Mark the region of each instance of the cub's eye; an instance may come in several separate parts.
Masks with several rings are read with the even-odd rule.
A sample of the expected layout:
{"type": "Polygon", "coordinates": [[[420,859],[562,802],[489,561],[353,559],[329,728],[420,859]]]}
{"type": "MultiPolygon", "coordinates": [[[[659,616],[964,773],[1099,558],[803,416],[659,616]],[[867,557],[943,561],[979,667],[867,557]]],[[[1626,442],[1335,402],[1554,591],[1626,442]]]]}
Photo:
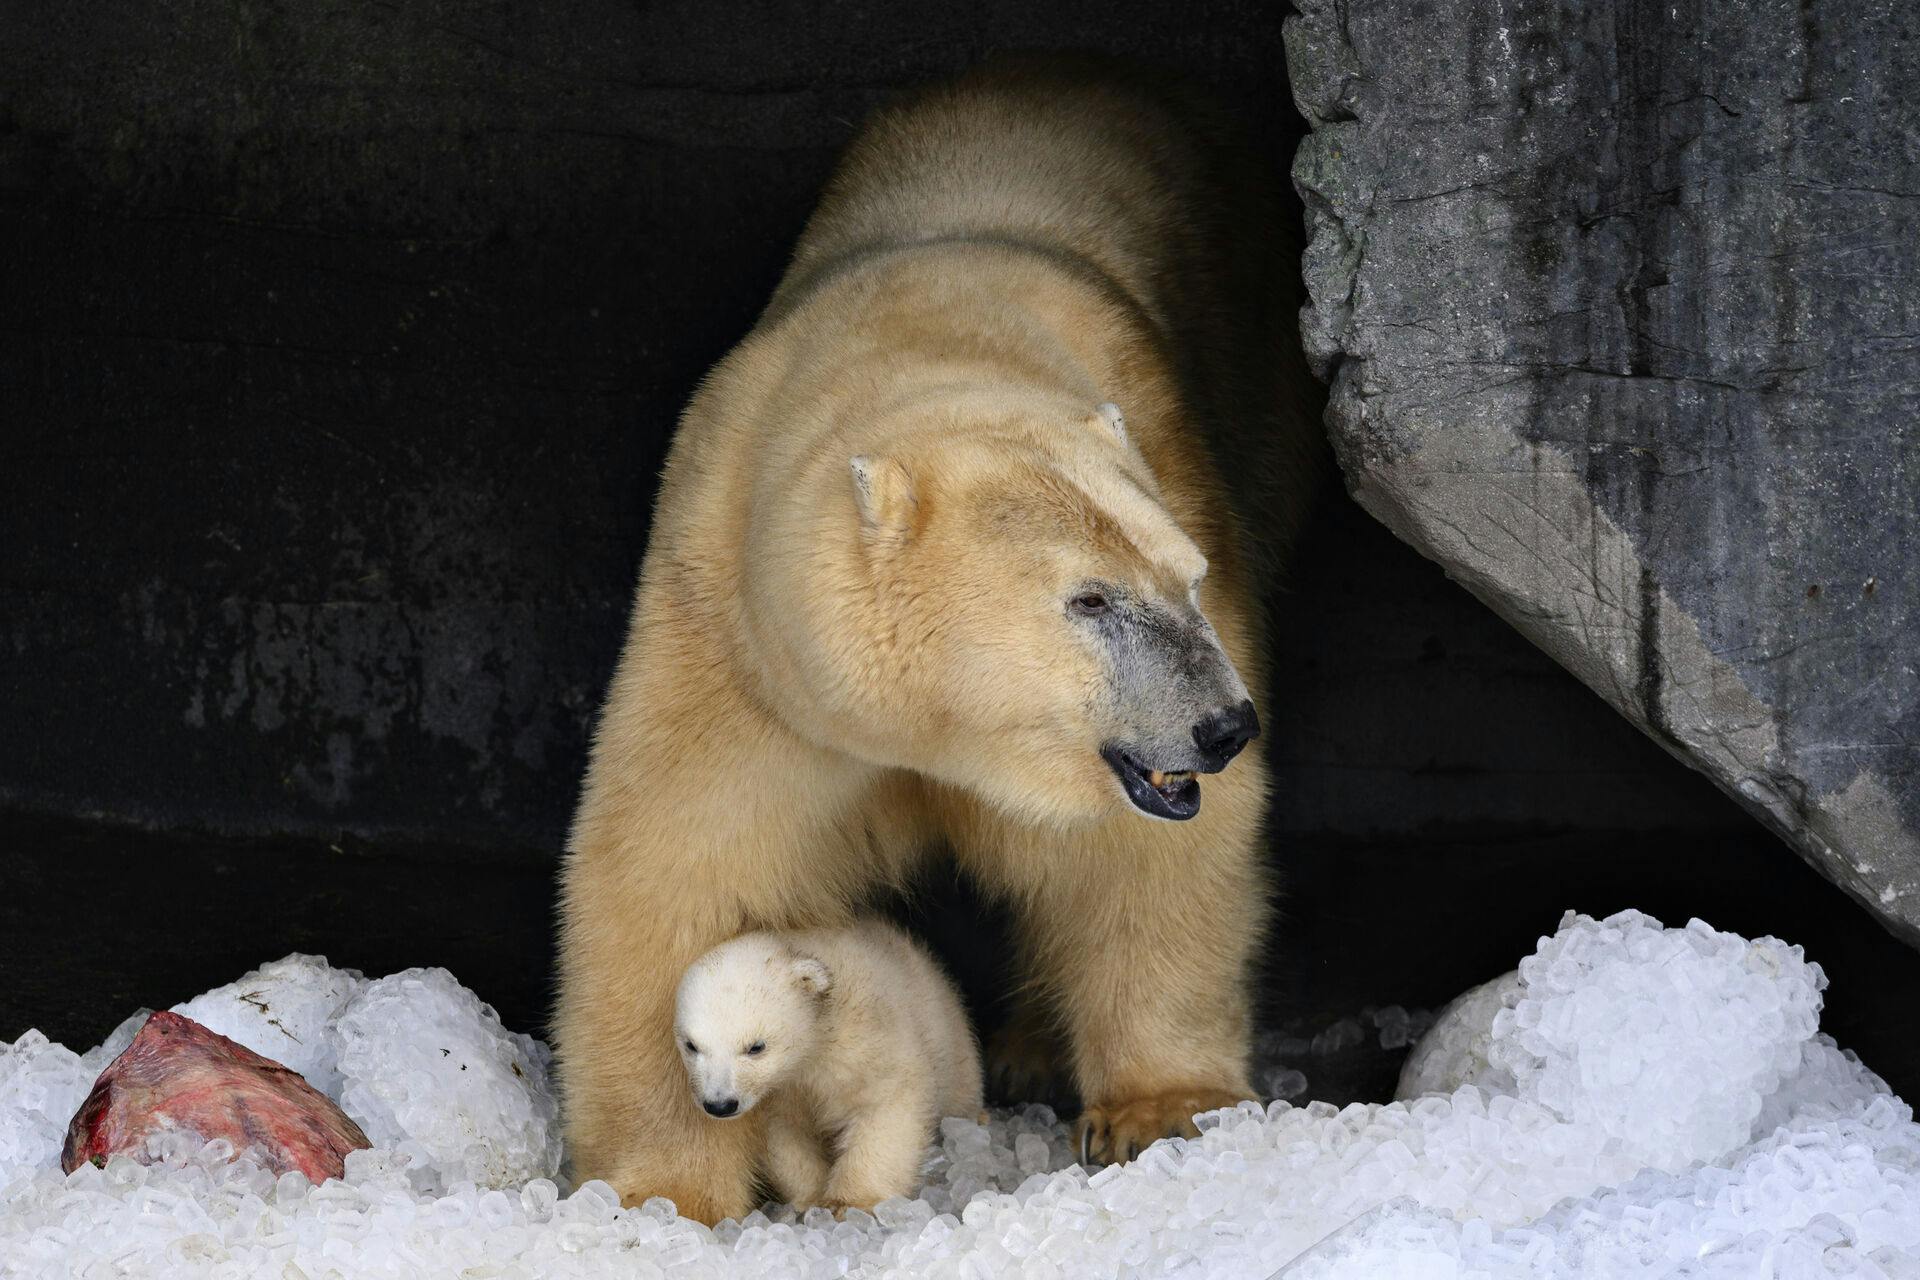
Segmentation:
{"type": "Polygon", "coordinates": [[[698,1053],[697,1046],[689,1039],[683,1041],[684,1048],[691,1053],[698,1053]]]}
{"type": "Polygon", "coordinates": [[[756,1041],[748,1046],[746,1052],[750,1056],[760,1056],[765,1050],[766,1046],[763,1041],[756,1041]]]}
{"type": "Polygon", "coordinates": [[[1098,615],[1107,611],[1110,606],[1106,596],[1098,592],[1088,592],[1075,597],[1070,603],[1070,608],[1074,613],[1086,616],[1098,615]]]}

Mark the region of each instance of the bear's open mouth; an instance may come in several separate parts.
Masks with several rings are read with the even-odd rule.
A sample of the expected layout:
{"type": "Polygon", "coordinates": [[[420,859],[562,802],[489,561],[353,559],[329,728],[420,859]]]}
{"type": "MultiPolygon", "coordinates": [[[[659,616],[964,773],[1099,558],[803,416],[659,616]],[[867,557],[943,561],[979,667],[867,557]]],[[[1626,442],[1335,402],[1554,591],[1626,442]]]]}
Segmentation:
{"type": "Polygon", "coordinates": [[[1153,816],[1176,821],[1189,819],[1197,813],[1200,803],[1200,788],[1196,775],[1190,771],[1164,771],[1153,769],[1122,749],[1110,746],[1102,750],[1102,754],[1120,781],[1130,801],[1141,811],[1153,816]]]}

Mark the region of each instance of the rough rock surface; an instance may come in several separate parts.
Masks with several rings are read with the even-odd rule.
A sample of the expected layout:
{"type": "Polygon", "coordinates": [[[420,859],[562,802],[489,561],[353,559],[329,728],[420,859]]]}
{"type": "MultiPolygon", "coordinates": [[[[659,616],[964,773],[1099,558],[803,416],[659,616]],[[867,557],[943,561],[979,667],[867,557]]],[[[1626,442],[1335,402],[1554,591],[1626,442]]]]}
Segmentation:
{"type": "Polygon", "coordinates": [[[1910,942],[1920,942],[1920,440],[1920,12],[1902,0],[1498,4],[1491,0],[1303,0],[1286,33],[1294,95],[1313,128],[1294,165],[1308,214],[1306,345],[1330,387],[1329,432],[1356,498],[1681,759],[1705,773],[1910,942]]]}

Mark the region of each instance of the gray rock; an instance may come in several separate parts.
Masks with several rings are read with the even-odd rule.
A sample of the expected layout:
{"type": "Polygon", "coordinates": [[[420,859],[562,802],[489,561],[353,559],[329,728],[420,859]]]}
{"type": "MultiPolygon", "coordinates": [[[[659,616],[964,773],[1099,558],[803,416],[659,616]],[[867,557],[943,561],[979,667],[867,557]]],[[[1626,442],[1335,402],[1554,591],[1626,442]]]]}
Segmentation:
{"type": "Polygon", "coordinates": [[[1355,498],[1682,760],[1701,770],[1908,941],[1920,943],[1920,455],[1920,13],[1906,0],[1850,0],[1817,6],[1759,0],[1503,5],[1490,0],[1303,0],[1286,33],[1294,93],[1313,128],[1294,165],[1308,214],[1306,347],[1331,389],[1327,426],[1355,498]]]}

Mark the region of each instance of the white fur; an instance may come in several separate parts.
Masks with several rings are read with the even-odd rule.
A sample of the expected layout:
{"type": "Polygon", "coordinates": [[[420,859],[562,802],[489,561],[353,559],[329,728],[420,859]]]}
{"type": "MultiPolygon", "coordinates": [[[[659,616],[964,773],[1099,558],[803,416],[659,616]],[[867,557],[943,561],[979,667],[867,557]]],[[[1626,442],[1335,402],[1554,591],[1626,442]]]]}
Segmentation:
{"type": "Polygon", "coordinates": [[[982,1106],[979,1052],[958,995],[932,958],[898,929],[875,919],[840,929],[743,935],[713,949],[688,968],[677,991],[675,1034],[695,1101],[708,1108],[738,1106],[722,1123],[764,1106],[767,1144],[763,1168],[777,1195],[788,1203],[870,1207],[882,1199],[912,1193],[929,1142],[942,1116],[978,1114],[982,1106]]]}

